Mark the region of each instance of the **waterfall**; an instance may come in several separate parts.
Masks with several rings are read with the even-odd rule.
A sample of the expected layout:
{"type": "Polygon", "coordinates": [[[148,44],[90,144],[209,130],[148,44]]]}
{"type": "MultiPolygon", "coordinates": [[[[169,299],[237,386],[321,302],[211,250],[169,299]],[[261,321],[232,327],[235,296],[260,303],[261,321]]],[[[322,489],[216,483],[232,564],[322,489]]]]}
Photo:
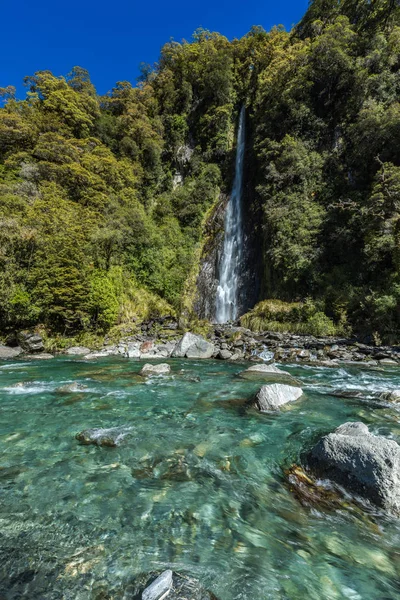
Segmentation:
{"type": "Polygon", "coordinates": [[[242,205],[242,192],[243,170],[245,143],[245,107],[243,106],[240,112],[237,140],[234,183],[225,214],[225,232],[222,259],[220,266],[216,303],[216,323],[225,323],[238,317],[239,303],[239,282],[243,248],[242,205]]]}

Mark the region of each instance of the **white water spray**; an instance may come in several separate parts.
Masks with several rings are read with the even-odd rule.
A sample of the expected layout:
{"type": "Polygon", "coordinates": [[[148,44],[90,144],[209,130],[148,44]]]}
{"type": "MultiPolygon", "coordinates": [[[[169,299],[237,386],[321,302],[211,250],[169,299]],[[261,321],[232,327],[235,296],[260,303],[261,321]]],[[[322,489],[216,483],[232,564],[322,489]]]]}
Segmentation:
{"type": "Polygon", "coordinates": [[[240,113],[237,142],[234,183],[225,216],[225,232],[222,259],[220,269],[216,303],[216,323],[224,323],[238,318],[239,302],[239,280],[242,257],[243,241],[242,212],[242,190],[245,141],[245,107],[243,106],[240,113]]]}

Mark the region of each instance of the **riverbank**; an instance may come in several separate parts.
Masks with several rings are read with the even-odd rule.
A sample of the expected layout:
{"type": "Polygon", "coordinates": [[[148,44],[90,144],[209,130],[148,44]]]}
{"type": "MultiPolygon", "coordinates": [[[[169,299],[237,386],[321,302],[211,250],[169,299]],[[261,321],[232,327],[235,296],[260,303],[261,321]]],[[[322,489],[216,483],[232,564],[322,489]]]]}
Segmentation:
{"type": "MultiPolygon", "coordinates": [[[[7,343],[0,346],[0,359],[12,359],[20,357],[49,358],[57,354],[78,354],[92,358],[115,355],[129,358],[150,359],[162,359],[177,356],[176,347],[186,334],[186,351],[193,343],[197,348],[190,351],[188,358],[213,358],[230,361],[245,360],[255,361],[260,360],[269,361],[306,363],[333,367],[340,363],[365,363],[372,367],[381,364],[400,364],[400,346],[379,346],[363,343],[356,338],[320,337],[273,332],[255,333],[246,328],[230,325],[217,325],[210,327],[208,334],[201,335],[180,330],[176,321],[159,319],[142,323],[134,333],[122,335],[118,341],[107,336],[96,338],[95,343],[78,345],[71,339],[70,344],[68,338],[48,339],[35,332],[23,332],[8,339],[7,343]]],[[[179,358],[187,355],[180,352],[179,358]]]]}

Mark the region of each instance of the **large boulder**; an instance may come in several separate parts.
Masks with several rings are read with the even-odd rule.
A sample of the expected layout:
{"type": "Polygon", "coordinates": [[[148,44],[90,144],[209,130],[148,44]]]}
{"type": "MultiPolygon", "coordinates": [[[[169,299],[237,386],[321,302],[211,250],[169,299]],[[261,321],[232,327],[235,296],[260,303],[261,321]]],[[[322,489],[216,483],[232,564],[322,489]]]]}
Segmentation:
{"type": "Polygon", "coordinates": [[[133,592],[133,600],[213,600],[217,600],[214,594],[203,588],[199,581],[187,575],[180,575],[170,570],[167,570],[157,576],[156,573],[140,576],[136,578],[133,592]]]}
{"type": "Polygon", "coordinates": [[[254,404],[257,409],[262,412],[277,411],[283,406],[287,404],[295,401],[301,397],[303,393],[301,388],[277,383],[263,385],[254,397],[254,404]]]}
{"type": "Polygon", "coordinates": [[[154,364],[149,363],[144,365],[140,372],[141,376],[147,376],[167,374],[170,373],[170,367],[167,363],[155,364],[154,364]]]}
{"type": "Polygon", "coordinates": [[[88,429],[76,434],[76,438],[82,445],[94,445],[110,447],[117,447],[131,431],[131,427],[113,427],[111,428],[98,428],[88,429]]]}
{"type": "Polygon", "coordinates": [[[201,336],[186,332],[176,345],[172,353],[172,357],[181,358],[187,357],[188,358],[206,359],[212,357],[215,351],[214,345],[206,340],[201,336]]]}
{"type": "Polygon", "coordinates": [[[15,358],[19,356],[23,353],[23,351],[21,347],[10,347],[2,345],[0,345],[0,360],[11,359],[15,358]]]}
{"type": "Polygon", "coordinates": [[[400,446],[393,440],[384,437],[371,434],[364,423],[344,423],[333,432],[323,437],[310,452],[308,456],[308,464],[310,468],[317,476],[330,479],[347,489],[369,500],[379,506],[396,513],[400,513],[400,446]]]}
{"type": "Polygon", "coordinates": [[[64,352],[68,355],[86,355],[90,353],[90,349],[86,347],[80,346],[74,346],[69,348],[64,352]]]}
{"type": "Polygon", "coordinates": [[[35,333],[31,332],[19,332],[17,337],[20,345],[26,352],[31,353],[42,352],[44,349],[44,345],[43,340],[41,336],[35,333]]]}
{"type": "Polygon", "coordinates": [[[272,364],[255,364],[239,374],[241,378],[252,380],[261,380],[273,382],[279,382],[300,386],[302,382],[300,382],[287,372],[280,369],[272,364]]]}
{"type": "Polygon", "coordinates": [[[128,358],[134,358],[139,359],[141,355],[140,346],[140,342],[128,342],[125,356],[128,358]]]}

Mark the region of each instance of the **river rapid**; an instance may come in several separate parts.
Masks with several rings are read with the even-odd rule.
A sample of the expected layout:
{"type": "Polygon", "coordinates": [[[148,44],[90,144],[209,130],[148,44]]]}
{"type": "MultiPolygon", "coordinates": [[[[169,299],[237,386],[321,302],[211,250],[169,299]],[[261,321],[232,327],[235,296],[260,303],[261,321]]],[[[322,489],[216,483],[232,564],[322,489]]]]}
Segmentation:
{"type": "Polygon", "coordinates": [[[141,573],[169,569],[197,578],[221,600],[317,600],[323,599],[384,600],[400,598],[400,520],[366,506],[365,510],[308,508],[301,505],[290,490],[283,474],[318,438],[344,422],[358,420],[367,424],[372,432],[400,441],[400,410],[377,401],[378,392],[400,388],[400,368],[392,367],[365,368],[345,365],[335,368],[284,365],[284,369],[303,381],[304,397],[278,414],[261,414],[240,402],[255,393],[262,383],[237,377],[249,364],[209,361],[170,360],[171,374],[144,379],[138,375],[144,362],[114,358],[91,361],[69,358],[58,358],[46,361],[0,363],[0,599],[5,600],[25,599],[105,600],[130,599],[133,580],[141,573]],[[80,445],[74,436],[84,428],[130,426],[130,435],[116,448],[80,445]],[[79,393],[59,393],[56,388],[72,382],[83,383],[88,389],[79,393]],[[362,390],[362,398],[342,398],[332,395],[337,390],[362,390]]]}

